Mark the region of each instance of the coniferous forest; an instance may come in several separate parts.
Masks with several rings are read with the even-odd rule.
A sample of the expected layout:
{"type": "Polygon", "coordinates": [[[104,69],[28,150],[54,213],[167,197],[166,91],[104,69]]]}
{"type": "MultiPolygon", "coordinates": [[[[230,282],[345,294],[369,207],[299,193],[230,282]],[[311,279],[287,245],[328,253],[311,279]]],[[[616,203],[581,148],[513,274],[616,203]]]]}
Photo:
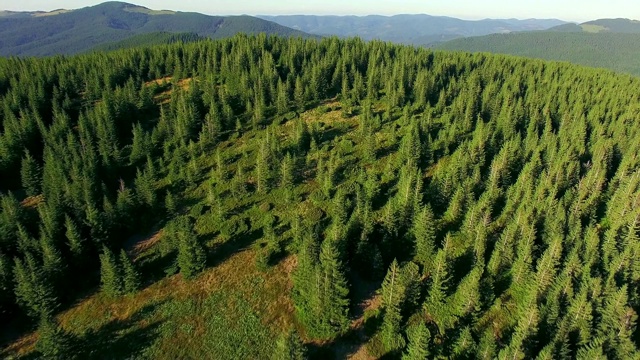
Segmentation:
{"type": "Polygon", "coordinates": [[[640,79],[572,65],[494,55],[438,52],[376,41],[326,39],[312,40],[240,35],[231,39],[167,45],[69,57],[0,59],[0,310],[2,357],[64,359],[108,358],[323,359],[357,355],[361,358],[542,359],[630,359],[639,357],[640,259],[640,79]]]}

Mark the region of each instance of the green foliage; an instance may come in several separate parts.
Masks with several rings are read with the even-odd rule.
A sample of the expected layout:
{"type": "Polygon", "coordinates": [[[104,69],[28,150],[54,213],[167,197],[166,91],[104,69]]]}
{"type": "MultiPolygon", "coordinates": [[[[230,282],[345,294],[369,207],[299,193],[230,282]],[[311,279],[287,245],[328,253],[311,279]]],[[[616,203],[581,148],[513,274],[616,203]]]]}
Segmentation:
{"type": "Polygon", "coordinates": [[[108,297],[114,297],[123,293],[124,287],[122,275],[122,268],[118,259],[108,247],[104,246],[102,254],[100,256],[100,269],[101,289],[108,297]]]}
{"type": "Polygon", "coordinates": [[[54,295],[54,290],[48,274],[44,272],[42,266],[37,263],[35,258],[29,253],[27,253],[24,261],[18,258],[15,259],[15,264],[13,268],[14,273],[15,293],[18,304],[24,308],[28,315],[34,318],[51,316],[56,309],[58,303],[54,295]]]}
{"type": "Polygon", "coordinates": [[[146,33],[132,36],[119,41],[112,42],[108,42],[92,47],[87,51],[111,51],[138,47],[160,45],[165,44],[184,43],[195,42],[206,38],[192,32],[177,33],[161,31],[161,32],[146,33]]]}
{"type": "Polygon", "coordinates": [[[76,358],[75,352],[73,348],[73,340],[57,323],[55,319],[43,316],[40,321],[38,329],[38,339],[35,347],[38,354],[39,358],[50,360],[55,360],[72,359],[76,358]]]}
{"type": "Polygon", "coordinates": [[[306,349],[299,334],[294,330],[282,335],[278,340],[275,352],[271,359],[278,360],[303,360],[307,358],[306,349]]]}
{"type": "MultiPolygon", "coordinates": [[[[183,273],[170,283],[208,271],[204,278],[227,283],[234,276],[219,273],[240,264],[268,284],[245,292],[279,315],[275,324],[297,325],[307,341],[326,341],[328,350],[363,339],[351,316],[351,304],[371,303],[362,329],[379,357],[413,353],[445,358],[571,358],[583,353],[633,359],[637,352],[638,281],[640,172],[637,118],[639,81],[630,77],[562,64],[479,54],[440,53],[377,42],[331,39],[316,41],[260,36],[239,36],[232,39],[125,50],[115,53],[41,59],[0,59],[0,287],[16,290],[0,300],[4,318],[16,320],[18,305],[34,318],[55,313],[56,305],[69,306],[98,285],[96,273],[100,270],[105,295],[136,291],[142,278],[167,284],[159,276],[183,273]],[[41,195],[29,197],[17,174],[22,168],[25,149],[41,167],[41,195]],[[277,114],[278,84],[289,88],[290,106],[302,107],[304,113],[277,114]],[[289,269],[292,282],[293,320],[282,298],[272,302],[269,291],[286,287],[289,269]],[[343,86],[354,115],[344,119],[334,102],[343,86]],[[136,247],[135,266],[125,255],[104,250],[136,247]],[[414,341],[413,328],[423,322],[429,333],[414,341]],[[374,158],[365,145],[368,136],[375,139],[374,158]],[[259,121],[252,127],[257,104],[264,107],[259,121]],[[378,284],[380,302],[367,301],[378,284]],[[209,257],[218,268],[205,270],[209,257]]],[[[166,349],[166,339],[206,335],[207,356],[249,358],[274,355],[277,336],[265,330],[261,321],[275,321],[263,312],[225,298],[222,294],[203,312],[204,297],[184,302],[186,319],[174,316],[183,305],[171,300],[158,328],[164,346],[145,342],[144,354],[191,358],[203,354],[185,345],[166,349]]],[[[127,299],[111,296],[98,297],[107,306],[146,300],[145,292],[127,299]]],[[[129,350],[122,357],[144,356],[129,350]]],[[[186,287],[202,283],[197,278],[186,287]]]]}
{"type": "Polygon", "coordinates": [[[401,333],[402,318],[401,313],[401,303],[404,299],[405,291],[401,277],[400,270],[397,261],[394,259],[384,280],[382,285],[382,289],[381,293],[384,307],[383,320],[380,334],[385,351],[390,352],[397,351],[405,347],[405,341],[401,333]]]}
{"type": "Polygon", "coordinates": [[[189,218],[185,216],[181,216],[174,220],[173,232],[170,236],[174,237],[177,247],[177,265],[182,275],[187,279],[192,279],[206,267],[206,254],[205,250],[199,241],[189,218]]]}
{"type": "Polygon", "coordinates": [[[119,259],[122,269],[122,276],[123,292],[126,294],[130,294],[134,293],[139,289],[141,284],[140,275],[135,267],[134,263],[131,260],[125,251],[122,248],[119,259]]]}
{"type": "Polygon", "coordinates": [[[409,342],[405,353],[402,358],[404,360],[413,360],[424,359],[428,358],[430,354],[429,349],[430,333],[428,329],[424,323],[420,323],[408,329],[408,334],[409,342]]]}
{"type": "Polygon", "coordinates": [[[41,177],[40,170],[39,166],[33,157],[27,152],[25,156],[22,161],[20,172],[21,179],[22,185],[26,192],[30,196],[34,196],[40,194],[41,188],[41,177]]]}
{"type": "Polygon", "coordinates": [[[312,237],[308,237],[303,244],[299,266],[294,277],[294,292],[293,299],[296,306],[297,316],[304,323],[309,334],[315,337],[325,339],[333,338],[347,330],[349,323],[349,289],[344,275],[339,253],[334,240],[325,239],[318,250],[317,240],[312,237]]]}

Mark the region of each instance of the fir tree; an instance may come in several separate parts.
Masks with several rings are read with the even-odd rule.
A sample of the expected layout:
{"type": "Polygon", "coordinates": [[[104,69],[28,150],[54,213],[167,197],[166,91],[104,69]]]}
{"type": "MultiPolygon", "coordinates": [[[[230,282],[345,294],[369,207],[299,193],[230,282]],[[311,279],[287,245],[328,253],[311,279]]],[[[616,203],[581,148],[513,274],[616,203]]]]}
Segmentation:
{"type": "Polygon", "coordinates": [[[123,293],[122,272],[120,263],[111,250],[104,245],[100,257],[101,272],[100,274],[102,291],[109,297],[115,297],[123,293]]]}
{"type": "Polygon", "coordinates": [[[123,248],[120,253],[120,263],[122,267],[122,276],[123,290],[125,294],[131,294],[136,292],[140,287],[140,276],[133,263],[123,248]]]}
{"type": "Polygon", "coordinates": [[[26,192],[30,196],[34,196],[40,194],[41,190],[41,173],[40,168],[38,164],[34,158],[27,151],[24,158],[23,157],[20,173],[22,185],[26,192]]]}
{"type": "Polygon", "coordinates": [[[339,253],[335,243],[329,240],[325,240],[322,245],[319,257],[320,264],[320,301],[322,309],[320,315],[322,317],[321,326],[321,332],[326,338],[330,338],[347,330],[349,323],[349,300],[348,296],[349,292],[348,284],[344,275],[339,253]]]}
{"type": "Polygon", "coordinates": [[[429,349],[430,335],[429,331],[424,323],[420,323],[408,329],[408,334],[409,342],[405,353],[402,358],[404,360],[420,360],[429,358],[429,349]]]}
{"type": "Polygon", "coordinates": [[[57,323],[55,319],[47,316],[42,316],[40,322],[38,329],[38,339],[35,348],[40,358],[50,360],[63,360],[76,358],[76,353],[73,348],[73,338],[63,330],[57,323]]]}
{"type": "Polygon", "coordinates": [[[431,208],[427,205],[420,212],[415,215],[412,228],[412,232],[414,239],[415,252],[414,257],[414,261],[422,267],[423,271],[429,271],[432,260],[434,256],[437,225],[431,208]]]}
{"type": "Polygon", "coordinates": [[[174,235],[177,237],[177,250],[178,248],[177,264],[181,274],[187,279],[192,279],[206,267],[206,255],[205,250],[199,242],[190,222],[187,217],[181,217],[175,220],[177,223],[177,234],[174,235]]]}
{"type": "Polygon", "coordinates": [[[419,290],[417,286],[417,279],[419,271],[418,266],[410,262],[402,267],[398,266],[398,261],[394,259],[383,281],[380,293],[382,298],[383,308],[383,315],[380,334],[382,342],[387,352],[394,352],[402,349],[405,345],[405,340],[402,334],[402,313],[408,305],[414,306],[419,294],[419,290]]]}
{"type": "Polygon", "coordinates": [[[18,258],[15,259],[14,273],[15,293],[17,302],[24,308],[28,315],[35,318],[42,316],[50,316],[55,310],[58,304],[54,294],[53,288],[48,276],[30,253],[26,253],[24,262],[18,258]]]}

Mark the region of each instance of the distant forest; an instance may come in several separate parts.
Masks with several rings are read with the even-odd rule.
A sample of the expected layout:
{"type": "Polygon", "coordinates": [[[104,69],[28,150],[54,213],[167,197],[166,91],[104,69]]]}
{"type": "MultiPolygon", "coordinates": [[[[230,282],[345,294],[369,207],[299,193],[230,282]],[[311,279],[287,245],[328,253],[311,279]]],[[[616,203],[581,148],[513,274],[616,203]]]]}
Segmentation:
{"type": "Polygon", "coordinates": [[[436,48],[444,50],[455,50],[473,52],[486,52],[506,54],[558,61],[567,61],[575,64],[608,69],[633,75],[640,76],[640,59],[637,55],[640,51],[640,33],[602,33],[547,31],[549,32],[529,32],[506,34],[497,34],[479,37],[472,37],[454,40],[436,45],[436,48]]]}
{"type": "Polygon", "coordinates": [[[358,343],[371,358],[530,359],[637,359],[640,334],[636,323],[640,300],[640,79],[566,64],[495,55],[440,52],[375,41],[289,39],[259,35],[51,58],[0,58],[0,322],[32,324],[22,332],[38,331],[24,352],[6,348],[1,356],[65,359],[106,358],[256,358],[293,359],[338,357],[340,345],[358,343]],[[249,267],[262,274],[234,284],[235,293],[212,290],[200,295],[200,280],[223,283],[249,267]],[[93,295],[102,312],[81,318],[71,310],[93,295]],[[214,272],[242,250],[254,261],[225,273],[214,272]],[[147,248],[136,247],[136,239],[151,231],[160,234],[147,248]],[[126,321],[137,321],[139,328],[130,331],[126,321]],[[360,303],[368,299],[373,304],[361,312],[360,303]],[[360,291],[364,283],[375,286],[371,292],[360,291]],[[282,276],[282,290],[270,290],[282,276]],[[139,312],[117,310],[120,303],[139,312]]]}

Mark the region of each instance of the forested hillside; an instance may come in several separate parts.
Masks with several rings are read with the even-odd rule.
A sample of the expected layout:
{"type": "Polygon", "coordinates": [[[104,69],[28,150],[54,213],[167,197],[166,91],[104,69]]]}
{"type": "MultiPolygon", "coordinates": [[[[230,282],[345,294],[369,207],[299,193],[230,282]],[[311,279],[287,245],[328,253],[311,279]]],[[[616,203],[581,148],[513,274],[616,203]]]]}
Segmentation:
{"type": "Polygon", "coordinates": [[[497,34],[480,37],[472,37],[454,40],[436,45],[437,49],[475,52],[487,52],[505,54],[560,61],[566,61],[582,65],[609,69],[640,76],[640,34],[603,32],[599,33],[551,31],[547,32],[530,32],[507,34],[497,34]]]}
{"type": "Polygon", "coordinates": [[[61,10],[49,12],[20,13],[4,12],[0,13],[0,56],[42,56],[62,54],[77,54],[107,44],[126,40],[144,34],[163,32],[174,33],[192,33],[213,39],[230,37],[238,33],[254,34],[265,33],[272,35],[300,37],[309,37],[308,34],[282,26],[272,22],[249,16],[210,16],[198,13],[179,12],[166,10],[154,10],[125,2],[110,1],[98,5],[72,10],[61,10]]]}
{"type": "Polygon", "coordinates": [[[0,59],[0,305],[3,357],[26,358],[273,359],[332,358],[453,358],[629,359],[638,357],[637,315],[640,308],[640,141],[640,79],[577,66],[496,55],[437,52],[375,41],[286,39],[261,35],[69,57],[0,59]]]}
{"type": "Polygon", "coordinates": [[[120,41],[104,43],[97,46],[88,51],[111,51],[139,47],[170,44],[177,43],[184,43],[193,42],[206,39],[206,38],[194,33],[181,33],[158,32],[136,35],[120,41]]]}
{"type": "Polygon", "coordinates": [[[594,20],[578,24],[563,24],[549,29],[550,31],[567,32],[610,33],[633,33],[637,34],[640,33],[640,21],[621,18],[615,19],[602,19],[594,20]]]}

